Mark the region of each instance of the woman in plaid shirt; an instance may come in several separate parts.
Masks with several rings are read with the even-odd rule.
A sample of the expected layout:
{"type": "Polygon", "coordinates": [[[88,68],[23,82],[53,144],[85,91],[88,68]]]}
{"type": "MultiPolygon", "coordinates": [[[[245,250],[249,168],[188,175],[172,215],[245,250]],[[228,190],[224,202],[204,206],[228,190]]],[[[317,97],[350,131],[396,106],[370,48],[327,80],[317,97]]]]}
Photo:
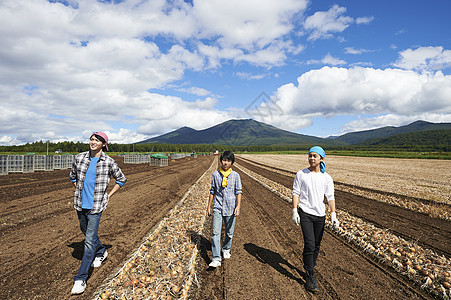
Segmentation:
{"type": "Polygon", "coordinates": [[[107,146],[108,138],[106,134],[102,132],[95,132],[91,135],[89,144],[90,150],[76,155],[69,176],[75,187],[74,208],[76,209],[81,230],[85,236],[83,258],[78,273],[74,278],[74,285],[70,294],[79,294],[83,293],[86,287],[86,281],[88,277],[88,272],[90,267],[99,267],[106,258],[108,254],[105,248],[98,237],[98,230],[101,214],[105,210],[110,199],[126,182],[126,177],[113,159],[105,153],[108,149],[107,146]],[[106,191],[111,177],[115,178],[116,182],[112,190],[107,195],[106,191]]]}

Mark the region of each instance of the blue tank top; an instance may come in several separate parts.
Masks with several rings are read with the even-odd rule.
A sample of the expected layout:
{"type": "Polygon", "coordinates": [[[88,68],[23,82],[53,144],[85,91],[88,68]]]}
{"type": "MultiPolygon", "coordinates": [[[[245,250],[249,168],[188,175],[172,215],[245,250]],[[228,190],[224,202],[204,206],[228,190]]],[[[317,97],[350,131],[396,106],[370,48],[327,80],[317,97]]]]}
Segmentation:
{"type": "Polygon", "coordinates": [[[91,157],[90,159],[91,161],[86,173],[85,178],[83,185],[82,196],[82,209],[92,209],[94,197],[95,184],[96,176],[96,171],[97,163],[100,157],[91,157]]]}

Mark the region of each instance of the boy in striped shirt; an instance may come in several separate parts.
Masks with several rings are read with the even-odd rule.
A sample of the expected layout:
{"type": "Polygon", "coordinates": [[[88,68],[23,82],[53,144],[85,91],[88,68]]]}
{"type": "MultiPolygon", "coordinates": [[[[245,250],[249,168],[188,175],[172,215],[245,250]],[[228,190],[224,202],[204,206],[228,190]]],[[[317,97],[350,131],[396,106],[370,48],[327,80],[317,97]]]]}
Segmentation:
{"type": "Polygon", "coordinates": [[[212,173],[212,179],[209,200],[206,213],[209,218],[213,214],[212,253],[213,257],[209,267],[215,268],[221,266],[221,257],[220,250],[222,247],[222,252],[225,259],[230,258],[230,252],[233,234],[235,226],[236,217],[240,214],[240,210],[242,191],[241,179],[238,173],[232,170],[232,166],[235,160],[234,155],[231,151],[224,151],[220,157],[220,169],[212,173]],[[223,220],[225,227],[225,237],[221,247],[221,233],[223,220]],[[211,210],[213,203],[213,212],[211,210]]]}

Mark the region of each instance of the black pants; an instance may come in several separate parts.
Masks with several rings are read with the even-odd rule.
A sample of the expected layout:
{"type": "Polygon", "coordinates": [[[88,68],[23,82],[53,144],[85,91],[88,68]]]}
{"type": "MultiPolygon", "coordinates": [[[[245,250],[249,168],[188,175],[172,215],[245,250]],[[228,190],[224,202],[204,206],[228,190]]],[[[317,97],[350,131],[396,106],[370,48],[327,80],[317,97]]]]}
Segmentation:
{"type": "Polygon", "coordinates": [[[315,216],[304,212],[300,209],[298,209],[300,217],[300,223],[303,234],[304,242],[303,258],[304,264],[304,268],[306,271],[313,272],[319,252],[321,242],[323,235],[325,223],[325,216],[321,217],[315,216]]]}

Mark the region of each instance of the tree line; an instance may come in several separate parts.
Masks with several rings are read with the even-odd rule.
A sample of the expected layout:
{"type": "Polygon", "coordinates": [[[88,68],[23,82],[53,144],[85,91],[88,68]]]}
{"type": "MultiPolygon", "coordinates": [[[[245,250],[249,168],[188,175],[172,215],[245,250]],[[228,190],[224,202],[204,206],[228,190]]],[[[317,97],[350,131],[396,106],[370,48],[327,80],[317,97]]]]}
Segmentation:
{"type": "MultiPolygon", "coordinates": [[[[128,153],[149,153],[162,152],[166,153],[183,152],[213,153],[217,150],[221,152],[227,150],[238,152],[265,152],[288,151],[307,151],[312,145],[261,145],[239,146],[225,145],[203,144],[150,144],[146,143],[140,144],[113,144],[108,144],[109,152],[128,153]]],[[[390,143],[384,143],[380,141],[366,144],[341,146],[327,146],[328,151],[336,150],[353,151],[394,151],[399,150],[417,152],[425,151],[434,152],[449,152],[449,136],[445,137],[436,134],[432,139],[436,142],[427,144],[426,140],[430,142],[431,138],[425,134],[420,136],[415,136],[415,140],[399,138],[399,136],[390,143]]],[[[55,153],[58,149],[63,153],[77,153],[89,150],[89,143],[75,142],[70,141],[54,143],[46,141],[39,141],[31,143],[27,143],[23,145],[4,146],[0,146],[0,152],[23,153],[55,153]]]]}
{"type": "Polygon", "coordinates": [[[448,152],[451,144],[451,128],[446,130],[434,130],[406,133],[383,138],[375,138],[369,139],[360,144],[361,147],[370,147],[395,148],[416,151],[416,150],[423,151],[435,151],[448,152]]]}
{"type": "MultiPolygon", "coordinates": [[[[216,145],[206,145],[202,144],[198,145],[186,144],[122,144],[108,143],[109,152],[128,153],[137,152],[141,153],[156,152],[163,152],[167,153],[180,152],[213,152],[217,150],[222,150],[224,147],[216,145]]],[[[87,143],[67,141],[63,142],[53,143],[41,140],[36,142],[23,144],[23,145],[0,146],[0,152],[25,153],[54,153],[57,151],[63,153],[77,153],[89,150],[89,144],[87,143]]]]}

